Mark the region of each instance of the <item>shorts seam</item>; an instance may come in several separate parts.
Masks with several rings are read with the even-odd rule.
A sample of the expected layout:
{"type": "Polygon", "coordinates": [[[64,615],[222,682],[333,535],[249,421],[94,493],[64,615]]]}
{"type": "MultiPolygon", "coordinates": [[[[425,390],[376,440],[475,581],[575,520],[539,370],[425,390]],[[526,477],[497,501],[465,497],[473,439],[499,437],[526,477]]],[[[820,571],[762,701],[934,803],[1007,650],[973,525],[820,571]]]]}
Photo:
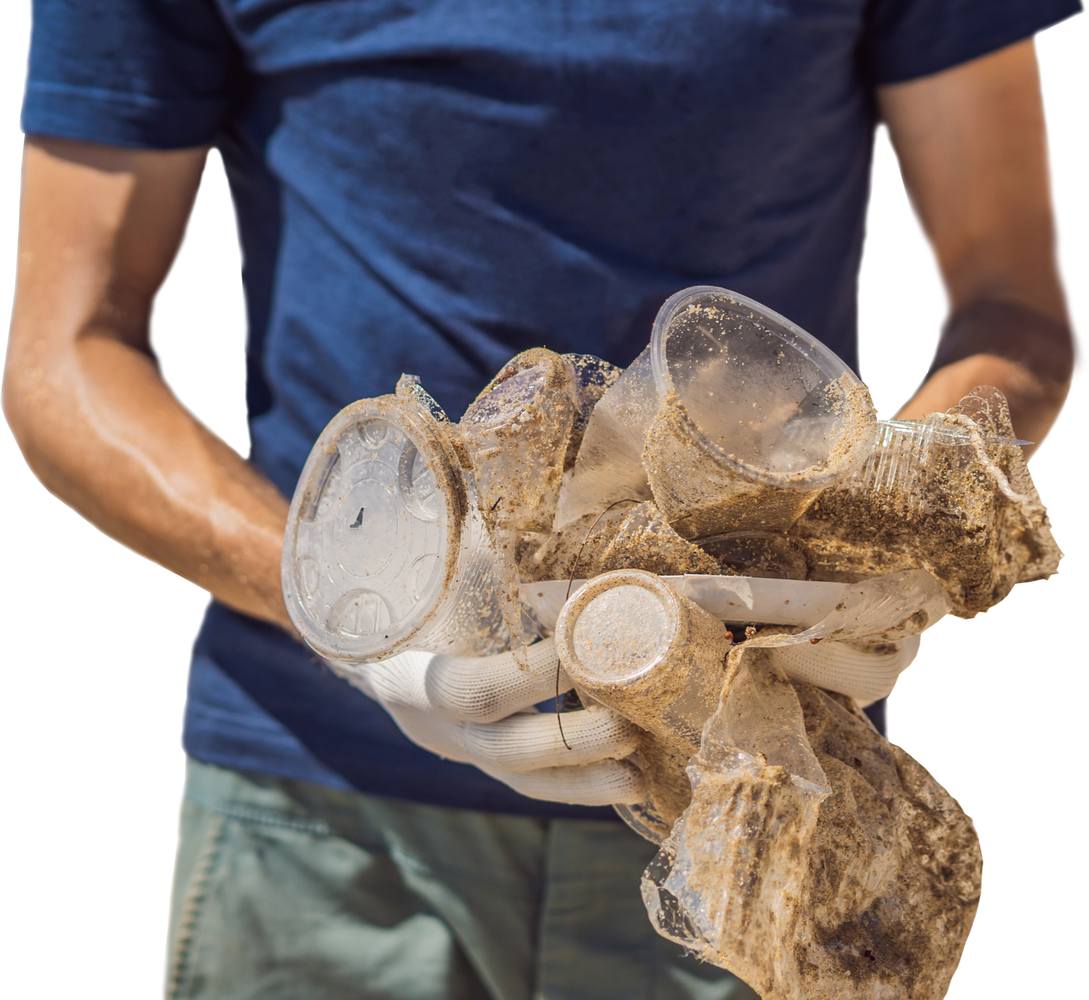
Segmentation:
{"type": "Polygon", "coordinates": [[[172,946],[165,993],[168,1000],[178,1000],[189,979],[189,968],[193,947],[199,935],[207,910],[205,903],[209,894],[209,888],[221,857],[227,822],[226,817],[216,815],[212,822],[212,827],[195,865],[179,915],[177,931],[172,946]]]}
{"type": "Polygon", "coordinates": [[[282,828],[322,836],[330,836],[335,832],[328,822],[321,820],[293,819],[271,810],[237,804],[225,804],[213,801],[197,793],[187,791],[185,797],[193,802],[222,816],[231,818],[246,823],[282,828]]]}

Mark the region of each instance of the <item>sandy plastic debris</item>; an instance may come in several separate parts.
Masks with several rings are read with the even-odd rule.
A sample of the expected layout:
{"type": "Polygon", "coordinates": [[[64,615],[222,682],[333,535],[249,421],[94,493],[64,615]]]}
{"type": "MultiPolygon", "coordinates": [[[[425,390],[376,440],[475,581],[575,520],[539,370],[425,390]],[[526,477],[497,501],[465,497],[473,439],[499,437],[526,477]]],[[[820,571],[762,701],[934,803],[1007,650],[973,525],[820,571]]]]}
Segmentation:
{"type": "Polygon", "coordinates": [[[968,618],[1001,602],[1016,583],[1046,578],[1057,570],[1061,555],[1019,446],[1015,443],[1004,396],[992,387],[979,387],[948,413],[931,415],[923,420],[884,422],[871,458],[853,480],[823,493],[789,532],[808,554],[810,580],[853,581],[909,567],[925,567],[940,580],[952,599],[954,614],[968,618]]]}
{"type": "Polygon", "coordinates": [[[982,861],[974,826],[954,799],[911,756],[882,738],[851,701],[810,686],[788,682],[771,667],[759,648],[732,653],[727,696],[705,731],[700,752],[688,766],[693,801],[644,875],[642,892],[652,920],[659,931],[714,964],[735,972],[766,1000],[941,1000],[945,995],[970,931],[980,896],[982,861]]]}
{"type": "Polygon", "coordinates": [[[661,312],[652,345],[623,373],[593,357],[529,350],[507,364],[454,428],[415,380],[403,377],[395,396],[360,401],[336,417],[312,453],[295,499],[284,558],[285,592],[308,641],[344,669],[412,642],[483,654],[545,628],[572,590],[556,624],[561,660],[585,702],[601,702],[641,728],[637,763],[649,777],[646,801],[617,809],[632,827],[662,846],[642,882],[654,926],[706,960],[733,970],[768,1000],[941,1000],[957,965],[979,898],[981,860],[972,822],[924,768],[875,732],[852,699],[796,679],[833,676],[827,664],[807,674],[798,667],[811,644],[823,643],[822,658],[841,642],[887,671],[866,693],[886,691],[927,627],[950,610],[967,618],[998,603],[1016,583],[1050,576],[1061,557],[998,391],[982,386],[945,415],[875,424],[867,390],[833,355],[781,317],[722,288],[679,292],[661,312]],[[754,618],[756,591],[775,582],[812,588],[819,621],[799,607],[754,618]],[[357,529],[381,515],[385,480],[404,553],[357,529]],[[768,347],[776,336],[795,353],[786,373],[768,347]],[[528,586],[536,596],[527,610],[518,599],[528,586]]]}

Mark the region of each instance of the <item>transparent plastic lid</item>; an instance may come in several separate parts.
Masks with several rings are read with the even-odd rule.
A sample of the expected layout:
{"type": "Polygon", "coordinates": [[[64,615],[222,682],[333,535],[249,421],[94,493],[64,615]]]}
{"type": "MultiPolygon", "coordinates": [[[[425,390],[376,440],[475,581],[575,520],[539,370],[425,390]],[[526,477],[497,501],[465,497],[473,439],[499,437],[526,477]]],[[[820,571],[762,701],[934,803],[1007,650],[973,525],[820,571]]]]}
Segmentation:
{"type": "Polygon", "coordinates": [[[464,500],[449,444],[443,440],[441,424],[414,399],[389,396],[355,402],[337,415],[318,439],[303,470],[292,503],[283,553],[282,578],[288,612],[302,636],[317,652],[332,659],[359,661],[377,658],[402,645],[425,624],[443,597],[459,546],[464,500]]]}
{"type": "Polygon", "coordinates": [[[874,415],[866,388],[840,357],[787,319],[741,294],[710,286],[700,286],[677,293],[660,310],[653,330],[651,360],[659,395],[664,398],[673,393],[705,439],[702,443],[726,458],[775,476],[822,468],[837,472],[863,460],[872,443],[874,415]]]}

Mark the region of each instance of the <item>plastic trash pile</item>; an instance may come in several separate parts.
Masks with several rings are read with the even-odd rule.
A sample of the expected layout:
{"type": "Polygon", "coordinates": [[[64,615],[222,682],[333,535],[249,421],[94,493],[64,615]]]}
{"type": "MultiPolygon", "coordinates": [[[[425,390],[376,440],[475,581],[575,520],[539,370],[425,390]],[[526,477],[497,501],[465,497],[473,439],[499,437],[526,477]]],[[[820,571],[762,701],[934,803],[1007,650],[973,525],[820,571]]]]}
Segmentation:
{"type": "Polygon", "coordinates": [[[981,388],[952,411],[919,421],[877,421],[866,387],[833,353],[784,318],[733,292],[704,286],[676,294],[660,310],[648,348],[623,372],[594,357],[531,350],[511,360],[454,426],[413,377],[403,376],[394,395],[357,401],[335,417],[314,445],[293,500],[282,561],[285,597],[294,622],[310,646],[349,678],[361,665],[410,648],[481,656],[554,634],[561,663],[585,706],[599,702],[631,720],[643,734],[633,760],[646,774],[646,800],[616,809],[634,829],[661,846],[641,885],[650,918],[661,933],[747,981],[766,1000],[941,998],[956,967],[979,899],[981,859],[972,822],[925,769],[875,731],[860,709],[888,693],[917,650],[920,633],[949,611],[968,617],[1000,601],[1014,584],[1054,573],[1060,557],[998,392],[981,388]]]}

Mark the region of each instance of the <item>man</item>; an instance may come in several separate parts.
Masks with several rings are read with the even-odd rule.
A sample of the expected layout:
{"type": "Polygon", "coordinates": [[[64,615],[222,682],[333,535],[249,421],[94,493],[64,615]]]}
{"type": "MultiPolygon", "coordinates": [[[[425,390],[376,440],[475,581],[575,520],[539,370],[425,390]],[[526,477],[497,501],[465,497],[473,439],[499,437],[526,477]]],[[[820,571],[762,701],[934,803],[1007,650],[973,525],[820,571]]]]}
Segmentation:
{"type": "Polygon", "coordinates": [[[50,488],[112,534],[210,590],[217,599],[196,648],[185,743],[195,760],[181,852],[172,987],[179,995],[222,995],[228,990],[315,996],[401,983],[408,940],[415,950],[414,983],[450,995],[577,992],[595,995],[735,989],[662,957],[636,987],[603,960],[616,941],[593,941],[591,927],[640,919],[634,885],[647,849],[596,812],[530,802],[463,766],[439,762],[408,746],[380,711],[327,674],[269,622],[289,628],[279,593],[279,549],[288,494],[314,436],[343,402],[389,391],[400,370],[414,371],[455,417],[510,353],[538,343],[628,361],[644,343],[654,309],[673,290],[700,280],[736,288],[784,312],[854,362],[853,301],[875,94],[950,292],[951,314],[932,373],[902,416],[943,409],[980,382],[1006,390],[1019,435],[1039,442],[1057,413],[1069,379],[1070,338],[1055,266],[1031,32],[1075,8],[1075,4],[890,3],[786,14],[771,5],[646,5],[607,17],[589,3],[564,12],[435,4],[404,7],[244,4],[219,11],[198,2],[38,9],[28,97],[22,262],[5,387],[5,410],[31,464],[50,488]],[[177,247],[209,141],[222,146],[239,208],[250,315],[252,463],[244,462],[190,419],[159,379],[146,344],[149,305],[177,247]],[[470,884],[489,875],[472,853],[519,875],[518,893],[474,901],[470,884]],[[587,895],[530,902],[548,865],[562,865],[587,895]],[[606,894],[628,881],[632,898],[614,903],[606,894]],[[458,855],[465,864],[451,881],[440,870],[458,855]],[[277,911],[294,905],[307,913],[294,923],[277,911]],[[582,923],[561,920],[563,909],[583,908],[582,923]],[[304,847],[269,831],[309,837],[304,847]]]}

